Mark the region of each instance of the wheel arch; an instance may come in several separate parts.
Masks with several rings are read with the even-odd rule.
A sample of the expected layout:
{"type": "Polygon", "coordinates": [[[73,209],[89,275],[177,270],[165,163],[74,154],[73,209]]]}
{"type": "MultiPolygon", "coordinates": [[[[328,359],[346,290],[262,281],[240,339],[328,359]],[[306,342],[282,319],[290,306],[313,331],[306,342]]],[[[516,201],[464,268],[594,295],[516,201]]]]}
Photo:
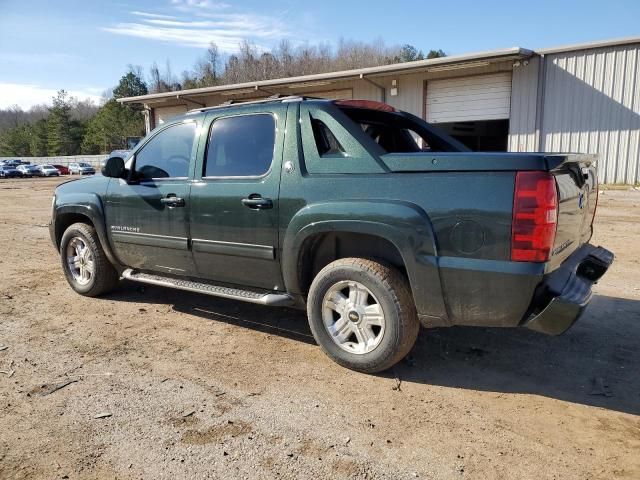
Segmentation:
{"type": "Polygon", "coordinates": [[[75,223],[85,223],[90,225],[95,229],[101,245],[110,263],[118,268],[122,266],[112,250],[107,237],[104,216],[104,211],[101,203],[96,195],[91,195],[96,197],[95,201],[87,202],[77,202],[64,204],[55,206],[54,215],[54,240],[56,249],[59,251],[62,237],[67,228],[75,223]]]}
{"type": "Polygon", "coordinates": [[[447,318],[436,259],[436,244],[430,219],[422,209],[410,203],[395,201],[343,201],[311,205],[300,210],[291,220],[283,241],[282,267],[285,284],[288,291],[298,295],[305,295],[313,273],[330,261],[347,256],[377,257],[394,265],[404,271],[409,281],[418,313],[439,318],[447,318]],[[331,242],[347,242],[342,255],[339,244],[334,256],[326,254],[321,250],[331,242]],[[322,262],[316,259],[317,252],[321,252],[322,262]]]}

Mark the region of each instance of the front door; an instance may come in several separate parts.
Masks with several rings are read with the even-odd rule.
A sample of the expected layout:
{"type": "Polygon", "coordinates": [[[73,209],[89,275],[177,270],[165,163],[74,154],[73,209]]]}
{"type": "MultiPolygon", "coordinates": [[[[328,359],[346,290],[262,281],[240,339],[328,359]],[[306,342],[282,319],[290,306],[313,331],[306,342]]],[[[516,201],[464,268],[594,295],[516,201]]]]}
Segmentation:
{"type": "Polygon", "coordinates": [[[193,256],[199,276],[219,282],[257,287],[274,290],[283,288],[278,251],[278,201],[286,106],[274,104],[267,113],[264,106],[246,109],[242,114],[226,115],[222,112],[212,112],[205,121],[200,150],[204,152],[197,164],[190,198],[191,232],[193,256]]]}
{"type": "Polygon", "coordinates": [[[197,150],[196,139],[197,123],[193,120],[171,124],[156,133],[137,151],[131,161],[129,179],[112,179],[109,184],[105,209],[108,234],[118,258],[129,267],[163,273],[179,275],[192,275],[194,271],[192,256],[189,250],[189,222],[188,209],[191,184],[190,180],[197,150]]]}

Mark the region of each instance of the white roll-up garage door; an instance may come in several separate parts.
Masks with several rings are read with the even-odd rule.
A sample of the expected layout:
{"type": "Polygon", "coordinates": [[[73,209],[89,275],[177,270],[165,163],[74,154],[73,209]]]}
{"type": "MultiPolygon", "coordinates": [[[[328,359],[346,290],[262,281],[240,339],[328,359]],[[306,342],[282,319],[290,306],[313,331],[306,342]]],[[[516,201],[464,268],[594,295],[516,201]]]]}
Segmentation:
{"type": "Polygon", "coordinates": [[[188,110],[186,106],[171,106],[169,107],[159,107],[154,109],[155,126],[158,126],[164,123],[168,120],[174,117],[185,114],[188,110]]]}
{"type": "Polygon", "coordinates": [[[509,119],[510,111],[511,85],[512,72],[506,72],[501,73],[449,79],[427,81],[426,120],[432,123],[455,122],[487,120],[509,119]]]}

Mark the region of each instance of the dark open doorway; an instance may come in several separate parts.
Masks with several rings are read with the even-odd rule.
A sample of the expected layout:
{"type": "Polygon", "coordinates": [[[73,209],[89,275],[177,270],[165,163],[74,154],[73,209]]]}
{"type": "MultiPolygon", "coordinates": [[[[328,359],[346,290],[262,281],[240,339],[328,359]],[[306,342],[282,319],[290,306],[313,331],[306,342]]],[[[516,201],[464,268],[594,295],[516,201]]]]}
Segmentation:
{"type": "Polygon", "coordinates": [[[509,124],[509,120],[494,120],[444,123],[433,124],[463,143],[475,151],[507,151],[509,124]]]}

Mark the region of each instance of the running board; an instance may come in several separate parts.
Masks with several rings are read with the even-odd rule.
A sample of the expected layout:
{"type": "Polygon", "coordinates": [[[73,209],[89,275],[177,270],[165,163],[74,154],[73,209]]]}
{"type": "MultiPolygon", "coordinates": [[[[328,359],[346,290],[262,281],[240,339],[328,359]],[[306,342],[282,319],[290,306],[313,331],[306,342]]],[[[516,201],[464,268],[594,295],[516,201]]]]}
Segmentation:
{"type": "Polygon", "coordinates": [[[150,274],[135,271],[131,269],[127,269],[122,272],[122,277],[128,280],[148,284],[166,287],[188,291],[219,297],[238,300],[253,303],[271,306],[292,306],[294,302],[293,298],[287,294],[264,291],[263,292],[239,289],[227,286],[214,285],[206,283],[197,282],[189,280],[150,274]]]}

